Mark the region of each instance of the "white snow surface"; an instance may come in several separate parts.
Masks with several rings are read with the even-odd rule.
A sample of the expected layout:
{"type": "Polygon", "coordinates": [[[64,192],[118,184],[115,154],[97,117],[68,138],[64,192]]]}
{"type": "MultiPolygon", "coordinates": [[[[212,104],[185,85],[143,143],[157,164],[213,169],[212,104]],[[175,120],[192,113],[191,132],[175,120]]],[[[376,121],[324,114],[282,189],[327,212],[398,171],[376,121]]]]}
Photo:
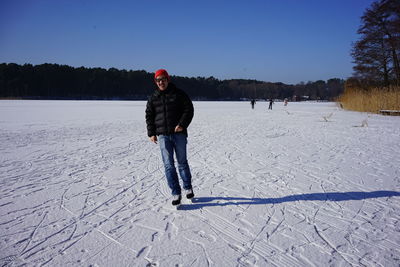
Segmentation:
{"type": "Polygon", "coordinates": [[[148,140],[144,117],[145,101],[29,101],[0,100],[0,266],[287,266],[400,266],[400,118],[341,110],[333,103],[291,103],[286,107],[277,101],[271,111],[266,102],[258,102],[253,111],[249,102],[194,102],[195,116],[189,128],[188,156],[196,200],[191,204],[184,198],[180,211],[172,209],[170,191],[166,182],[159,147],[148,140]]]}

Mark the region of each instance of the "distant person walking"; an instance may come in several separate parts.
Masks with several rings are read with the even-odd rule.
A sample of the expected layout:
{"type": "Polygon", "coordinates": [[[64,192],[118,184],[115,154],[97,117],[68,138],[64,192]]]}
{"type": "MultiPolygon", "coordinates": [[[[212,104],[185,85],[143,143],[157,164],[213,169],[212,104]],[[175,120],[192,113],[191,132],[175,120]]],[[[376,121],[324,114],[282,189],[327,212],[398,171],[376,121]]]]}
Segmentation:
{"type": "Polygon", "coordinates": [[[254,104],[255,106],[256,100],[254,99],[251,100],[251,106],[253,110],[254,108],[254,104]]]}
{"type": "Polygon", "coordinates": [[[287,106],[288,102],[288,99],[286,97],[284,100],[284,106],[287,106]]]}
{"type": "Polygon", "coordinates": [[[272,97],[269,101],[269,105],[268,109],[272,110],[273,101],[272,97]]]}
{"type": "Polygon", "coordinates": [[[174,161],[174,153],[175,153],[178,167],[179,175],[183,183],[183,187],[186,191],[186,196],[189,200],[194,197],[191,178],[192,178],[190,168],[187,159],[187,129],[194,115],[194,110],[192,102],[186,93],[178,88],[170,81],[170,77],[166,70],[160,69],[155,72],[154,78],[157,88],[149,98],[147,104],[145,113],[146,115],[147,133],[150,141],[156,144],[159,140],[162,158],[165,169],[165,175],[173,197],[172,205],[176,206],[181,203],[181,188],[175,166],[174,161]]]}

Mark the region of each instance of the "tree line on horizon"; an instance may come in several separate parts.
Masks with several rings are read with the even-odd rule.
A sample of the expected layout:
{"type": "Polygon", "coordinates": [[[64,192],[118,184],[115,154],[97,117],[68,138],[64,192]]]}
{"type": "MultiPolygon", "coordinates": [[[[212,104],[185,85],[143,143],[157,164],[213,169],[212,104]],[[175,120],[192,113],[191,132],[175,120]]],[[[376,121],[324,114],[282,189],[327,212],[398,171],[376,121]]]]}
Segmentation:
{"type": "MultiPolygon", "coordinates": [[[[155,87],[153,79],[154,73],[150,73],[143,70],[119,70],[115,68],[104,69],[100,68],[73,67],[65,65],[53,64],[47,64],[34,65],[28,64],[20,65],[13,63],[1,63],[0,68],[0,98],[45,99],[88,99],[145,100],[151,94],[155,87]]],[[[190,77],[172,76],[172,80],[178,87],[183,89],[195,100],[231,100],[256,99],[282,99],[287,98],[293,100],[332,100],[344,91],[344,79],[335,78],[325,81],[321,80],[293,85],[285,84],[280,82],[276,83],[244,79],[219,80],[213,77],[190,77]]]]}
{"type": "Polygon", "coordinates": [[[354,60],[355,65],[353,68],[354,72],[353,77],[347,80],[346,86],[366,89],[376,87],[400,86],[400,0],[378,0],[372,3],[370,7],[366,9],[361,19],[361,24],[357,32],[361,37],[353,44],[351,54],[354,60]]]}

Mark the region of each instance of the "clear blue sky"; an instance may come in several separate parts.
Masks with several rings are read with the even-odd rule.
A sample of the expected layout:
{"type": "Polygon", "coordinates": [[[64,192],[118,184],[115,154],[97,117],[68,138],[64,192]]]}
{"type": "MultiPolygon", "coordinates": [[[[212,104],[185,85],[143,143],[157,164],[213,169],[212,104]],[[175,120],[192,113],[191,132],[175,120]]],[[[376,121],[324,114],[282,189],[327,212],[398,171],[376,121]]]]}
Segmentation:
{"type": "Polygon", "coordinates": [[[235,0],[228,1],[210,0],[127,1],[108,0],[0,0],[0,63],[34,64],[51,63],[63,64],[77,67],[81,66],[153,71],[159,68],[165,68],[173,75],[192,77],[206,77],[213,76],[219,79],[241,78],[293,84],[301,82],[324,80],[331,78],[348,78],[352,72],[351,44],[358,39],[357,30],[361,22],[360,17],[373,0],[235,0]]]}

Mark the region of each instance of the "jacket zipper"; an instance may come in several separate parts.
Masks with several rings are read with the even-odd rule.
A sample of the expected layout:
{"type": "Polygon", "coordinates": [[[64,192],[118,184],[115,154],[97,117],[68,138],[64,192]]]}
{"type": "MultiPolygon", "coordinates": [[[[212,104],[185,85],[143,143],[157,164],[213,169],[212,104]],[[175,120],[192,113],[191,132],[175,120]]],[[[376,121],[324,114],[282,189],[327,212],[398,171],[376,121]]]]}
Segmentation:
{"type": "Polygon", "coordinates": [[[165,99],[166,99],[165,95],[163,95],[163,103],[164,113],[164,117],[165,131],[167,135],[169,134],[167,122],[167,118],[166,103],[165,99]]]}

